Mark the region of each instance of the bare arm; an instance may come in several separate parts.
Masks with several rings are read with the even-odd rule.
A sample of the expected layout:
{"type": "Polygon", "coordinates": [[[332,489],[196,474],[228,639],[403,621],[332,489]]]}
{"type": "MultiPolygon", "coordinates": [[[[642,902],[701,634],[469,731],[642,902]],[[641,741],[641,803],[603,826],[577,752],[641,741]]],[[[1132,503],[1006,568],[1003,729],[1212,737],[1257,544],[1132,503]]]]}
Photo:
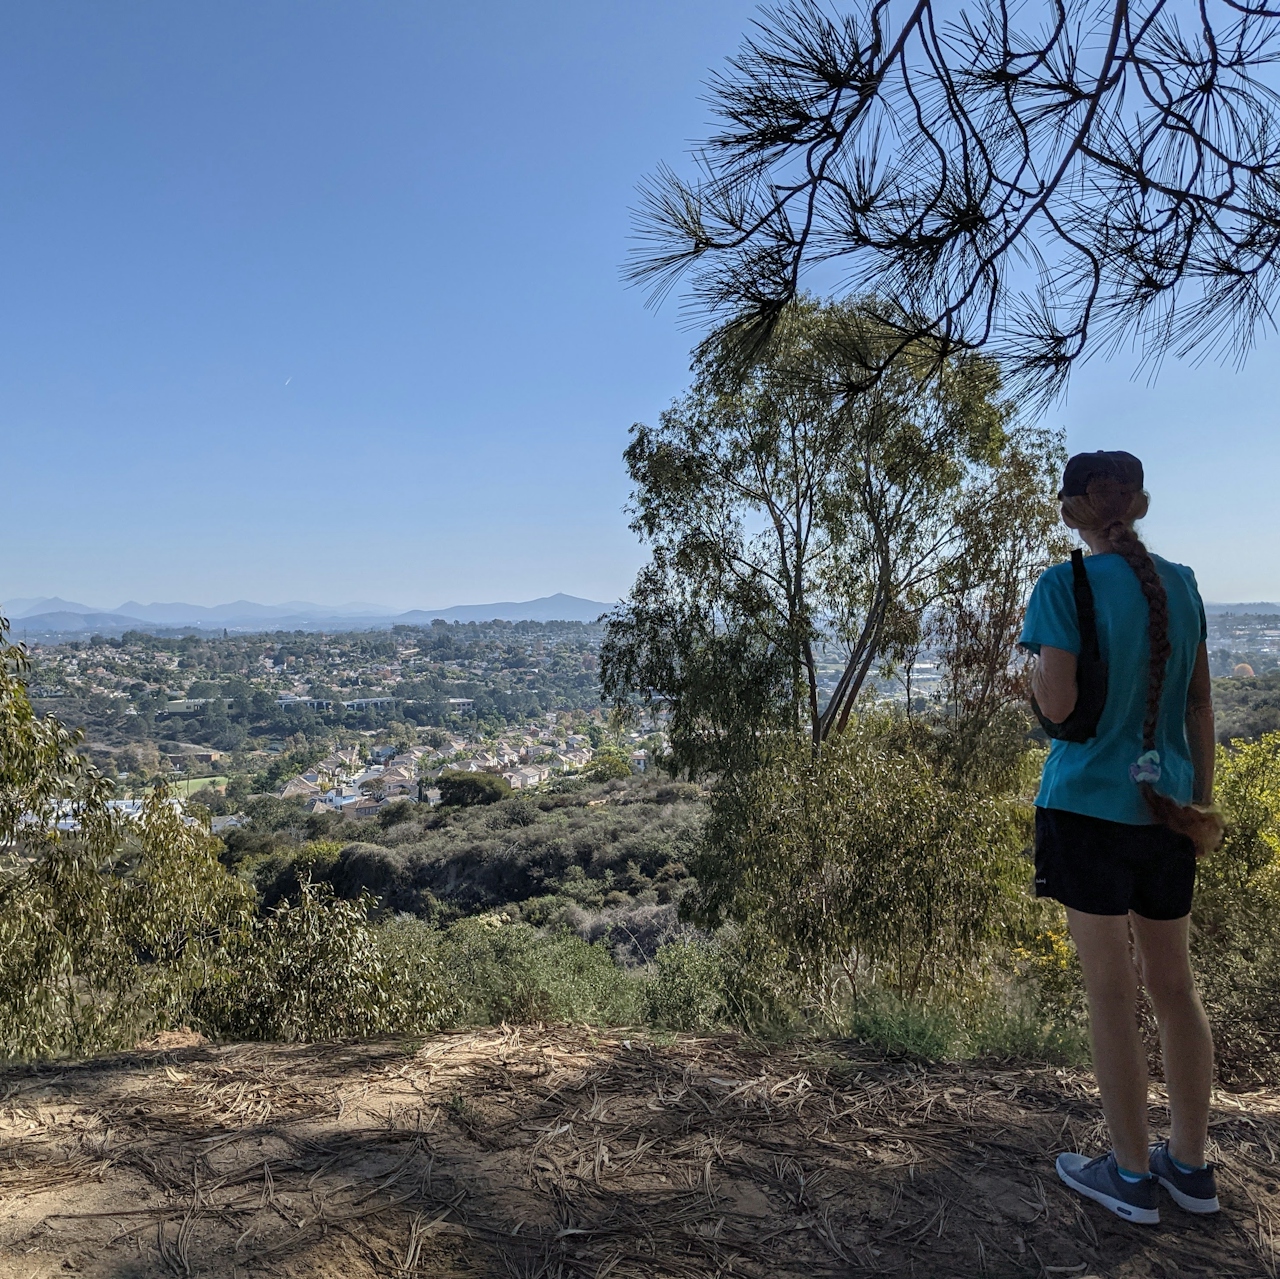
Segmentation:
{"type": "Polygon", "coordinates": [[[1043,644],[1031,675],[1032,690],[1041,711],[1052,723],[1061,724],[1070,715],[1076,704],[1078,693],[1076,680],[1077,658],[1074,653],[1043,644]]]}
{"type": "Polygon", "coordinates": [[[1202,641],[1198,649],[1188,690],[1186,710],[1186,735],[1194,770],[1193,803],[1207,805],[1212,803],[1213,793],[1215,754],[1215,729],[1207,648],[1202,641]]]}

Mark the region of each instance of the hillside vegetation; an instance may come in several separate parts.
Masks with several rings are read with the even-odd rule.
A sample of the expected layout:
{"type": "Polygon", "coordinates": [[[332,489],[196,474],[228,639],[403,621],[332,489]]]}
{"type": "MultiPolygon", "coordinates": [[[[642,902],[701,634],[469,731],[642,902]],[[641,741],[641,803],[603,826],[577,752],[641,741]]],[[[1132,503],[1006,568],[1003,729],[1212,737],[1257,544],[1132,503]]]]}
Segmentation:
{"type": "MultiPolygon", "coordinates": [[[[10,1058],[84,1057],[188,1026],[212,1039],[307,1040],[434,1032],[450,1026],[561,1021],[699,1031],[733,1028],[773,1037],[835,1033],[928,1059],[979,1055],[1072,1062],[1084,1056],[1082,994],[1060,907],[1028,897],[1029,798],[1038,760],[1030,739],[1021,738],[998,787],[948,776],[953,739],[900,716],[862,713],[821,757],[780,755],[719,794],[658,777],[560,781],[545,790],[462,807],[388,804],[374,821],[355,823],[266,796],[250,803],[248,825],[211,839],[194,804],[185,810],[156,789],[135,821],[108,810],[109,783],[97,775],[57,720],[35,716],[15,671],[22,657],[11,649],[0,690],[5,865],[0,868],[0,1037],[10,1058]]],[[[1195,957],[1218,1039],[1221,1077],[1239,1082],[1275,1077],[1280,1010],[1280,734],[1222,752],[1220,794],[1232,826],[1226,847],[1203,864],[1195,918],[1195,957]]]]}
{"type": "Polygon", "coordinates": [[[569,779],[548,793],[516,794],[490,805],[438,810],[405,803],[383,812],[375,823],[302,818],[296,807],[265,799],[249,802],[249,825],[226,833],[224,861],[255,883],[267,908],[296,895],[303,873],[353,900],[367,890],[381,912],[407,913],[442,926],[464,917],[496,911],[506,921],[522,921],[548,928],[571,927],[593,940],[608,935],[623,954],[639,945],[635,961],[652,959],[658,946],[677,932],[677,902],[689,885],[689,866],[699,842],[704,811],[699,788],[685,783],[636,776],[600,784],[569,779]]]}
{"type": "Polygon", "coordinates": [[[1216,731],[1219,742],[1228,743],[1234,740],[1256,740],[1263,735],[1280,731],[1280,671],[1253,677],[1220,678],[1213,681],[1213,693],[1216,731]]]}

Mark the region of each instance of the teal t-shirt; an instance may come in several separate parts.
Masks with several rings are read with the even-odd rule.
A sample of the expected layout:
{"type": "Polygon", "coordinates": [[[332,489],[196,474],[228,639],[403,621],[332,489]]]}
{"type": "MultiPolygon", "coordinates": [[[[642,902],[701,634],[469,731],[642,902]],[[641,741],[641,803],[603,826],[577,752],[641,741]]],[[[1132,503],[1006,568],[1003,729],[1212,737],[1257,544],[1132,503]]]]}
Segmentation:
{"type": "MultiPolygon", "coordinates": [[[[1129,824],[1152,824],[1153,818],[1128,770],[1141,754],[1149,663],[1148,607],[1135,574],[1120,554],[1086,555],[1084,563],[1094,597],[1101,655],[1108,663],[1108,693],[1096,737],[1085,743],[1053,741],[1035,804],[1129,824]]],[[[1189,568],[1152,556],[1168,595],[1170,655],[1166,673],[1155,745],[1160,754],[1161,778],[1156,789],[1184,804],[1192,799],[1194,774],[1185,732],[1186,699],[1198,647],[1207,637],[1205,617],[1194,574],[1189,568]]],[[[1043,644],[1077,654],[1081,651],[1070,562],[1051,567],[1038,580],[1028,605],[1019,645],[1037,654],[1043,644]]]]}

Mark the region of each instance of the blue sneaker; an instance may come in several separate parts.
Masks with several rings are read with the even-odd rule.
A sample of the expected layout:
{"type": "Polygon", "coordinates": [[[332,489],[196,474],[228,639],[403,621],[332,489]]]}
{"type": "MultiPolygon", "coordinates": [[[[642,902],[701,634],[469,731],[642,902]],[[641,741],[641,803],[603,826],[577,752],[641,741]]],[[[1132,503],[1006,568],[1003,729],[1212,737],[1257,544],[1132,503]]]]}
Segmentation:
{"type": "Polygon", "coordinates": [[[1168,1150],[1168,1142],[1164,1141],[1153,1146],[1150,1151],[1150,1171],[1178,1205],[1188,1212],[1199,1214],[1210,1214],[1220,1211],[1213,1164],[1207,1164],[1202,1168],[1183,1173],[1173,1161],[1168,1150]]]}
{"type": "Polygon", "coordinates": [[[1157,1181],[1152,1175],[1137,1182],[1128,1182],[1120,1175],[1113,1151],[1090,1161],[1080,1153],[1068,1152],[1059,1155],[1055,1167],[1060,1178],[1068,1187],[1102,1205],[1123,1219],[1140,1224],[1159,1224],[1157,1181]]]}

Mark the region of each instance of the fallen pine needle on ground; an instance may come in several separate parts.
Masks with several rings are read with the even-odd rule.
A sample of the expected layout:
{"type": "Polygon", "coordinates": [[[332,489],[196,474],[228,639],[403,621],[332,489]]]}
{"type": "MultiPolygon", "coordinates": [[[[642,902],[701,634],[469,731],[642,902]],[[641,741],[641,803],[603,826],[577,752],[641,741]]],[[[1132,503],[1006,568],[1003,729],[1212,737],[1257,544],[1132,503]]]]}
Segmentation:
{"type": "Polygon", "coordinates": [[[633,1277],[902,1275],[925,1279],[1007,1276],[1073,1277],[1277,1276],[1276,1216],[1280,1210],[1280,1089],[1215,1095],[1210,1156],[1219,1163],[1223,1214],[1195,1219],[1164,1199],[1159,1229],[1133,1227],[1065,1192],[1052,1171],[1059,1149],[1103,1150],[1099,1099],[1088,1072],[1050,1067],[918,1065],[843,1042],[764,1045],[729,1036],[710,1038],[549,1027],[456,1032],[411,1042],[161,1047],[90,1061],[0,1070],[0,1273],[9,1279],[75,1275],[103,1279],[182,1276],[362,1278],[376,1276],[633,1277]]]}

